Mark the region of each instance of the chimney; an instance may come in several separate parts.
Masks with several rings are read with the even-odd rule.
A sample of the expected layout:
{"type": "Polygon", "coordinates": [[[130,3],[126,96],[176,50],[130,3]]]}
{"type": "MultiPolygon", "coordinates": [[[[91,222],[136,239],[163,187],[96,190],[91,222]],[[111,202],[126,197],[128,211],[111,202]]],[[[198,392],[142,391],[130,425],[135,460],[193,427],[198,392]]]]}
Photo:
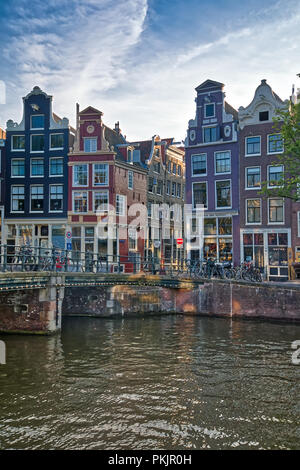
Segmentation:
{"type": "Polygon", "coordinates": [[[117,134],[120,134],[121,132],[119,125],[119,121],[118,120],[115,124],[115,128],[114,129],[117,134]]]}

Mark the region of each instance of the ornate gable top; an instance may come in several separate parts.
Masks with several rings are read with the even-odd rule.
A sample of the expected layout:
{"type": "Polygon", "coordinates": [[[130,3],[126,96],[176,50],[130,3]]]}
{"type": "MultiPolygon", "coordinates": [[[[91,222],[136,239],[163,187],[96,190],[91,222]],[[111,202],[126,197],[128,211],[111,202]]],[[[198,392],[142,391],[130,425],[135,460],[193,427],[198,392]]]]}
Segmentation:
{"type": "Polygon", "coordinates": [[[79,115],[86,114],[95,114],[99,115],[99,113],[102,117],[103,114],[104,113],[99,110],[91,106],[89,106],[83,110],[79,112],[79,115]]]}
{"type": "Polygon", "coordinates": [[[208,79],[202,83],[195,89],[197,92],[200,91],[204,91],[208,89],[215,88],[219,88],[223,89],[223,88],[225,85],[223,83],[215,81],[208,79]]]}

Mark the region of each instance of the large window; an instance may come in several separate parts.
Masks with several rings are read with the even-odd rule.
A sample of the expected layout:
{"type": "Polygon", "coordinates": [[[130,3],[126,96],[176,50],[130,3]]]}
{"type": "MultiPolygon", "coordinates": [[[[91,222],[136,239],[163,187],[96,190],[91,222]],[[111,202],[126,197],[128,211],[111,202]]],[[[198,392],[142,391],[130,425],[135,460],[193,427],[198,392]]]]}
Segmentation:
{"type": "Polygon", "coordinates": [[[73,168],[73,185],[76,186],[87,186],[88,182],[88,165],[86,164],[82,164],[84,165],[74,165],[73,168]]]}
{"type": "Polygon", "coordinates": [[[201,182],[199,183],[194,183],[193,186],[193,208],[196,208],[197,205],[202,205],[207,208],[207,186],[206,182],[201,182]]]}
{"type": "Polygon", "coordinates": [[[31,200],[30,205],[30,210],[33,212],[42,212],[44,208],[44,187],[41,185],[37,185],[35,186],[31,186],[31,190],[30,197],[31,200]]]}
{"type": "Polygon", "coordinates": [[[268,233],[268,246],[269,266],[286,266],[288,263],[288,255],[287,251],[288,243],[288,233],[268,233]]]}
{"type": "Polygon", "coordinates": [[[124,195],[121,195],[117,194],[116,197],[116,214],[122,216],[126,215],[125,214],[125,203],[126,199],[124,195]]]}
{"type": "Polygon", "coordinates": [[[232,261],[232,217],[204,217],[204,234],[203,257],[205,259],[212,257],[218,261],[232,261]]]}
{"type": "Polygon", "coordinates": [[[86,213],[87,211],[87,202],[88,200],[87,191],[76,191],[74,192],[73,193],[73,211],[76,213],[86,213]]]}
{"type": "Polygon", "coordinates": [[[270,198],[268,199],[269,217],[269,223],[283,223],[284,221],[284,200],[281,198],[270,198]]]}
{"type": "Polygon", "coordinates": [[[44,152],[44,147],[45,149],[44,142],[44,135],[34,134],[36,135],[31,135],[31,152],[44,152]]]}
{"type": "Polygon", "coordinates": [[[203,141],[206,142],[213,142],[217,141],[217,127],[206,127],[204,128],[203,129],[203,141]]]}
{"type": "Polygon", "coordinates": [[[261,185],[261,168],[259,167],[249,167],[247,168],[246,169],[246,189],[259,189],[261,185]]]}
{"type": "Polygon", "coordinates": [[[23,135],[14,135],[13,134],[11,143],[12,151],[21,151],[25,150],[25,136],[23,135]]]}
{"type": "Polygon", "coordinates": [[[25,199],[24,186],[12,186],[11,189],[11,194],[12,202],[11,204],[12,208],[12,212],[24,212],[25,199]]]}
{"type": "Polygon", "coordinates": [[[50,176],[63,176],[63,158],[60,158],[56,157],[54,158],[50,158],[50,176]]]}
{"type": "Polygon", "coordinates": [[[12,159],[11,162],[11,176],[14,177],[24,177],[25,173],[25,163],[24,159],[12,159]]]}
{"type": "Polygon", "coordinates": [[[31,176],[34,177],[44,176],[44,160],[42,159],[31,159],[30,163],[31,165],[31,176]]]}
{"type": "Polygon", "coordinates": [[[264,237],[263,233],[243,233],[243,245],[244,261],[249,262],[254,262],[256,267],[264,267],[264,237]]]}
{"type": "Polygon", "coordinates": [[[44,129],[45,125],[45,116],[43,115],[32,115],[31,118],[31,129],[44,129]]]}
{"type": "Polygon", "coordinates": [[[280,182],[283,179],[284,169],[283,165],[280,165],[276,166],[269,166],[268,169],[268,184],[270,187],[279,186],[280,182]]]}
{"type": "Polygon", "coordinates": [[[108,164],[94,164],[93,166],[93,170],[94,186],[99,186],[103,185],[107,186],[108,184],[108,171],[109,167],[108,164]]]}
{"type": "Polygon", "coordinates": [[[246,223],[249,224],[256,224],[261,223],[261,199],[249,199],[247,200],[246,201],[246,223]]]}
{"type": "Polygon", "coordinates": [[[55,211],[55,212],[64,210],[63,209],[63,185],[50,185],[50,212],[55,211]]]}
{"type": "Polygon", "coordinates": [[[226,180],[224,181],[216,181],[216,208],[231,207],[231,180],[226,180]]]}
{"type": "Polygon", "coordinates": [[[64,145],[64,134],[51,134],[50,137],[50,148],[51,150],[56,149],[63,149],[64,145]]]}
{"type": "Polygon", "coordinates": [[[268,136],[268,153],[281,153],[283,150],[283,142],[281,134],[273,134],[268,136]]]}
{"type": "Polygon", "coordinates": [[[216,152],[215,155],[215,173],[217,174],[230,173],[231,171],[231,155],[229,151],[225,151],[227,152],[216,152]]]}
{"type": "Polygon", "coordinates": [[[109,199],[108,201],[109,194],[108,196],[108,191],[95,191],[94,194],[94,212],[107,212],[108,210],[108,205],[109,199]]]}
{"type": "Polygon", "coordinates": [[[260,155],[261,153],[261,137],[259,136],[255,136],[257,137],[247,137],[246,140],[246,155],[250,156],[253,155],[260,155]]]}
{"type": "Polygon", "coordinates": [[[84,152],[96,152],[97,150],[97,139],[95,138],[84,138],[84,152]]]}
{"type": "Polygon", "coordinates": [[[192,170],[192,176],[205,175],[206,175],[207,171],[207,158],[206,154],[201,154],[197,155],[193,155],[191,156],[192,170]]]}

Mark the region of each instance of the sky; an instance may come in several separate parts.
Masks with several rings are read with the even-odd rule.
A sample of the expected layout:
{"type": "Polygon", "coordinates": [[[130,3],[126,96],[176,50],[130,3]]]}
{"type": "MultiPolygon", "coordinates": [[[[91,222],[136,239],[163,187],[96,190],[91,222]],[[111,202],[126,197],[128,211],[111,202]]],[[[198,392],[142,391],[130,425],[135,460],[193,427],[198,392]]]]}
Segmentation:
{"type": "Polygon", "coordinates": [[[293,85],[300,88],[300,79],[296,75],[300,70],[300,0],[161,0],[0,0],[0,126],[4,128],[8,119],[20,122],[22,117],[22,99],[37,85],[53,97],[53,109],[56,114],[69,118],[71,125],[75,124],[76,101],[82,109],[90,105],[102,111],[105,124],[111,127],[119,120],[121,129],[129,141],[148,139],[157,134],[164,138],[173,136],[177,142],[185,138],[189,120],[195,117],[195,88],[208,78],[225,84],[226,100],[237,109],[250,103],[261,79],[265,79],[282,99],[288,99],[293,85]]]}

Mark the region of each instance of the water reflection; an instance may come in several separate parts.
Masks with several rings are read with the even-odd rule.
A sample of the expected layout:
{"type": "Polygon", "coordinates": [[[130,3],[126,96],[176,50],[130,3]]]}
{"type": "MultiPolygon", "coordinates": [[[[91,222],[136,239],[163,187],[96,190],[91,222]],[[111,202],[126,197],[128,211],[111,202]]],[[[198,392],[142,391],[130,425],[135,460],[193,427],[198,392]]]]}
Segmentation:
{"type": "Polygon", "coordinates": [[[299,419],[299,392],[295,385],[299,369],[291,364],[291,342],[299,338],[300,326],[252,322],[239,322],[226,319],[202,319],[190,316],[163,316],[161,317],[112,320],[96,319],[65,319],[61,337],[28,337],[6,336],[7,352],[7,364],[0,367],[0,448],[61,449],[146,449],[255,448],[297,448],[299,437],[297,426],[299,419]]]}

